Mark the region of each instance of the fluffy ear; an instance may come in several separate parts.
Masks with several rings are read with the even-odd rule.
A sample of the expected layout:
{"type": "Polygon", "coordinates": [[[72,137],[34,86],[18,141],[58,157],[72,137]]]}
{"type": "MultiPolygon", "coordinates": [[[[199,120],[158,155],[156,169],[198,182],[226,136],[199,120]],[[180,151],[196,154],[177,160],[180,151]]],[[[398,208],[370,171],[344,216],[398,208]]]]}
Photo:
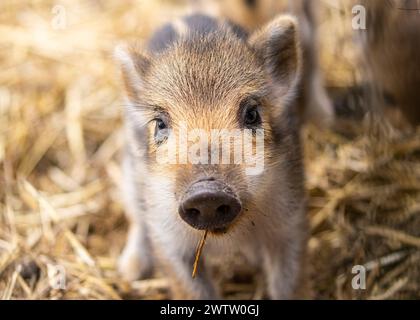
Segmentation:
{"type": "Polygon", "coordinates": [[[114,53],[114,58],[118,64],[121,69],[124,83],[127,93],[129,99],[133,101],[138,100],[141,89],[143,85],[143,80],[146,73],[150,65],[150,59],[136,47],[131,47],[120,45],[115,48],[114,53]]]}
{"type": "Polygon", "coordinates": [[[295,88],[300,79],[301,69],[301,49],[299,41],[299,33],[297,25],[297,20],[291,16],[283,15],[275,19],[260,30],[251,35],[249,42],[263,61],[265,66],[272,77],[276,84],[280,86],[282,94],[287,94],[290,90],[295,88]]]}

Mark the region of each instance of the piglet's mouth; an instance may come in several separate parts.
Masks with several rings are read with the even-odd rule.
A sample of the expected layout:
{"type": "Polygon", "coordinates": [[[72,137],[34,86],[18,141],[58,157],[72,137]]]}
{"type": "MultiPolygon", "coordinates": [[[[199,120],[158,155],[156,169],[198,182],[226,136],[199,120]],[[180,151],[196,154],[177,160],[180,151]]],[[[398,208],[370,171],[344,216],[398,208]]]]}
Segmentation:
{"type": "Polygon", "coordinates": [[[212,233],[218,235],[222,235],[228,233],[228,229],[230,228],[227,227],[219,227],[221,228],[217,228],[209,230],[212,233]]]}

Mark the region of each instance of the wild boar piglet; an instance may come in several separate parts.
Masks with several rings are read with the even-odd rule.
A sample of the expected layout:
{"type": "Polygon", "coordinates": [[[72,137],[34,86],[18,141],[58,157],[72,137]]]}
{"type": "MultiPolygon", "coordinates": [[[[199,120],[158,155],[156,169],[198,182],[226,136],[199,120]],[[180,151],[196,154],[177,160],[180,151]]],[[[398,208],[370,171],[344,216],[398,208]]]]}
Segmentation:
{"type": "Polygon", "coordinates": [[[249,35],[234,24],[201,15],[192,15],[165,26],[156,32],[144,48],[129,47],[116,49],[116,56],[122,72],[127,98],[125,113],[126,145],[123,166],[123,194],[130,225],[127,243],[119,262],[121,274],[129,280],[148,277],[157,261],[165,268],[169,279],[178,285],[174,291],[175,298],[211,299],[220,297],[206,266],[205,259],[216,255],[226,263],[238,253],[247,257],[250,263],[260,266],[266,277],[268,295],[274,299],[298,298],[303,278],[307,232],[297,106],[302,62],[297,20],[290,16],[278,16],[259,30],[249,35]],[[191,276],[197,246],[206,229],[208,235],[197,277],[193,280],[191,276]]]}

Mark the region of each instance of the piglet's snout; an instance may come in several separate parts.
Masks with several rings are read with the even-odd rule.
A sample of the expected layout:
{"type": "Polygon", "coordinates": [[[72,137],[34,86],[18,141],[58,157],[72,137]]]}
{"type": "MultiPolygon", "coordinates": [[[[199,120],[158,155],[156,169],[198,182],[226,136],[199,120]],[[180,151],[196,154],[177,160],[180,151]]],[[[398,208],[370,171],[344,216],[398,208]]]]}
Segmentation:
{"type": "Polygon", "coordinates": [[[196,182],[187,190],[182,199],[179,209],[179,214],[183,220],[193,227],[199,230],[216,230],[228,227],[239,214],[242,209],[240,201],[232,189],[222,182],[215,180],[206,180],[196,182]]]}

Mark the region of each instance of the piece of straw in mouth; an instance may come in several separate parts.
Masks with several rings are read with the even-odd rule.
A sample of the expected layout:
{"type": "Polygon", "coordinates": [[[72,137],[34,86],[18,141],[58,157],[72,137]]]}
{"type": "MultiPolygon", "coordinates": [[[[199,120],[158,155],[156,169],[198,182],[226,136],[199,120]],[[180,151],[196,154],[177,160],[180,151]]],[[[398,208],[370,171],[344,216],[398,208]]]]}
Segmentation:
{"type": "Polygon", "coordinates": [[[203,235],[198,245],[196,252],[195,259],[193,267],[192,276],[193,280],[196,276],[197,272],[198,264],[203,248],[204,247],[208,232],[208,230],[206,230],[203,235]]]}

